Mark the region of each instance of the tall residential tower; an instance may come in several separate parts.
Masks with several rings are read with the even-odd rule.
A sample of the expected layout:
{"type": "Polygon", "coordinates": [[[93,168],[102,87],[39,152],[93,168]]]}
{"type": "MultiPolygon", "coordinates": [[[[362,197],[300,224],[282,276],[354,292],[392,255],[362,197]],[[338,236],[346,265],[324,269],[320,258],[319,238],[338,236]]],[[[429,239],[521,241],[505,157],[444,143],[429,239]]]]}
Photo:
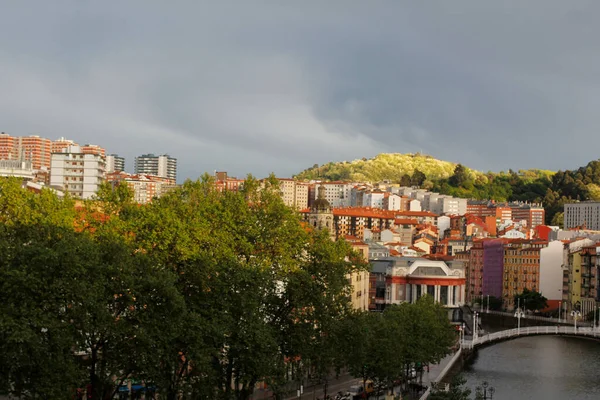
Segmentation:
{"type": "Polygon", "coordinates": [[[135,158],[134,163],[134,173],[139,174],[152,175],[170,179],[176,182],[177,168],[177,159],[171,157],[167,154],[157,156],[153,154],[146,154],[135,158]]]}

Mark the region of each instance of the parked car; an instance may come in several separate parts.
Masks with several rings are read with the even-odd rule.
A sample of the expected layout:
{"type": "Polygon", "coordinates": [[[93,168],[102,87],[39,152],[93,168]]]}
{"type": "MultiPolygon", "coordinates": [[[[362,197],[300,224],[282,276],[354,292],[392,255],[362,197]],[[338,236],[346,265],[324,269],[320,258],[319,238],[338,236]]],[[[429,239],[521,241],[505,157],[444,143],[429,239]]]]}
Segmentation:
{"type": "Polygon", "coordinates": [[[369,397],[373,393],[375,389],[373,381],[367,380],[366,382],[366,386],[360,385],[355,385],[351,386],[349,392],[348,390],[347,395],[351,400],[365,399],[369,397]]]}

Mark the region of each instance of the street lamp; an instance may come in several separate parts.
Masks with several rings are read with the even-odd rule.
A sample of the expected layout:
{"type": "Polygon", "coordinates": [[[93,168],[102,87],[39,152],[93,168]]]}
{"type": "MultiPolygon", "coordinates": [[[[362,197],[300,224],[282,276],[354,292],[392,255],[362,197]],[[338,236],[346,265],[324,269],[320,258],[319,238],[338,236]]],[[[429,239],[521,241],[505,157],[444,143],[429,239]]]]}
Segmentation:
{"type": "Polygon", "coordinates": [[[576,332],[577,330],[577,319],[580,318],[581,314],[580,311],[576,310],[574,310],[569,314],[573,317],[574,323],[574,328],[576,332]]]}
{"type": "Polygon", "coordinates": [[[484,381],[481,386],[478,386],[475,391],[475,399],[478,400],[484,400],[493,399],[493,396],[495,392],[495,388],[490,386],[489,385],[487,381],[484,381]]]}
{"type": "Polygon", "coordinates": [[[477,339],[478,331],[477,327],[478,317],[477,319],[478,314],[477,312],[473,312],[473,340],[475,340],[477,339]]]}
{"type": "Polygon", "coordinates": [[[518,306],[515,312],[514,316],[517,317],[518,321],[518,333],[520,333],[520,321],[521,317],[524,317],[525,315],[520,308],[520,298],[518,298],[518,306]]]}

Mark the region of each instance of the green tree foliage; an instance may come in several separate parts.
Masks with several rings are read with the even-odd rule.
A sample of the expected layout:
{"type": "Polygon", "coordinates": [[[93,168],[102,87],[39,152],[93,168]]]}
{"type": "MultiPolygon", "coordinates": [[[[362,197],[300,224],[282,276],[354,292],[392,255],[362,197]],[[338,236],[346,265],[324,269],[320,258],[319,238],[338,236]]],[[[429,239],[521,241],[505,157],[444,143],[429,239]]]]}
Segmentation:
{"type": "Polygon", "coordinates": [[[514,296],[514,302],[515,306],[520,303],[520,307],[527,310],[536,311],[543,309],[548,307],[547,300],[542,294],[536,291],[532,291],[526,288],[521,293],[514,296]]]}
{"type": "Polygon", "coordinates": [[[469,180],[469,175],[467,170],[463,165],[459,164],[458,164],[455,169],[453,174],[448,180],[449,183],[455,186],[460,187],[466,184],[469,180]]]}
{"type": "Polygon", "coordinates": [[[403,174],[399,182],[400,185],[406,187],[410,187],[411,185],[411,176],[408,174],[403,174]]]}
{"type": "Polygon", "coordinates": [[[340,352],[333,351],[335,324],[349,312],[348,274],[362,267],[345,241],[332,242],[325,233],[307,230],[297,213],[282,203],[274,177],[261,184],[250,176],[241,193],[217,192],[210,177],[189,183],[148,205],[138,206],[131,201],[131,193],[125,186],[103,187],[94,201],[85,202],[76,209],[70,199],[60,200],[51,191],[37,195],[24,191],[16,181],[0,181],[0,206],[4,220],[0,232],[0,389],[22,397],[71,398],[76,388],[91,387],[92,399],[110,398],[125,380],[134,379],[155,387],[162,398],[175,399],[182,393],[192,393],[194,398],[247,399],[258,381],[265,380],[274,388],[281,387],[290,360],[300,360],[312,375],[322,375],[340,365],[340,352]]]}
{"type": "Polygon", "coordinates": [[[439,160],[427,155],[417,154],[382,153],[370,159],[363,158],[348,162],[329,163],[321,166],[316,165],[299,173],[295,178],[302,179],[326,179],[331,180],[346,179],[354,181],[369,181],[373,182],[387,180],[394,182],[400,182],[405,174],[410,176],[418,169],[431,179],[447,178],[452,175],[456,164],[439,160]]]}
{"type": "Polygon", "coordinates": [[[424,296],[416,303],[389,307],[382,313],[359,313],[346,320],[344,329],[345,335],[339,339],[345,349],[346,364],[351,374],[366,381],[368,379],[383,382],[389,385],[398,378],[407,383],[412,368],[438,362],[449,353],[451,346],[456,342],[456,334],[448,319],[447,312],[442,306],[434,303],[431,297],[424,296]]]}
{"type": "Polygon", "coordinates": [[[465,387],[466,379],[460,375],[456,375],[453,379],[450,385],[450,388],[448,392],[440,390],[433,390],[427,399],[436,400],[470,400],[471,390],[465,387]]]}
{"type": "Polygon", "coordinates": [[[421,171],[417,169],[413,172],[413,173],[411,177],[411,186],[415,186],[420,187],[424,183],[427,178],[425,174],[421,171]]]}

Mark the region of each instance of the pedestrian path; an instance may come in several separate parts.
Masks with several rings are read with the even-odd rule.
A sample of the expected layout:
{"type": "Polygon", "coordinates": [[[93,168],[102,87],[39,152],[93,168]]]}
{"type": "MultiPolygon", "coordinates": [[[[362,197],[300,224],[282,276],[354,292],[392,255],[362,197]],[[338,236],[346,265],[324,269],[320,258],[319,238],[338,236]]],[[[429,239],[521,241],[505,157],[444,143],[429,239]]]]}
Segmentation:
{"type": "MultiPolygon", "coordinates": [[[[451,361],[455,353],[453,353],[443,358],[438,364],[431,365],[424,370],[422,381],[423,386],[430,387],[432,382],[436,382],[442,372],[451,361]]],[[[361,384],[361,379],[352,377],[348,374],[343,374],[338,377],[330,379],[328,386],[328,395],[334,395],[339,391],[346,392],[352,385],[361,384]]],[[[323,384],[317,384],[315,385],[308,385],[303,387],[303,392],[299,398],[297,393],[293,393],[285,397],[284,400],[309,400],[323,397],[323,384]]],[[[256,390],[251,398],[255,400],[264,399],[272,399],[272,392],[268,390],[256,390]]],[[[377,397],[373,397],[373,399],[380,400],[386,399],[384,394],[377,397]]],[[[400,387],[394,387],[394,394],[397,395],[400,393],[400,387]]],[[[410,400],[411,396],[405,396],[402,400],[410,400]]]]}

